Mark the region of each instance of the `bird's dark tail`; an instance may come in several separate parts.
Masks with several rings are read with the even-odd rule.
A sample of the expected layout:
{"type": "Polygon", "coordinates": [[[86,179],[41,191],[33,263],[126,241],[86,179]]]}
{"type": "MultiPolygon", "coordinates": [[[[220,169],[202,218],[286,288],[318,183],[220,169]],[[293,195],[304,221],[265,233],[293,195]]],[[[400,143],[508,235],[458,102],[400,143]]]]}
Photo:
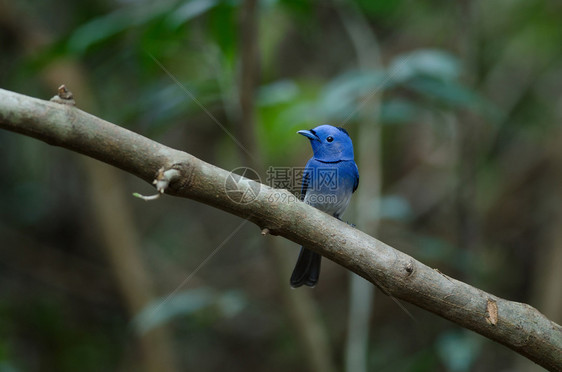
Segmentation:
{"type": "Polygon", "coordinates": [[[302,247],[296,264],[290,279],[290,283],[291,287],[296,288],[305,285],[313,288],[317,283],[319,278],[321,262],[321,255],[312,251],[302,247]]]}

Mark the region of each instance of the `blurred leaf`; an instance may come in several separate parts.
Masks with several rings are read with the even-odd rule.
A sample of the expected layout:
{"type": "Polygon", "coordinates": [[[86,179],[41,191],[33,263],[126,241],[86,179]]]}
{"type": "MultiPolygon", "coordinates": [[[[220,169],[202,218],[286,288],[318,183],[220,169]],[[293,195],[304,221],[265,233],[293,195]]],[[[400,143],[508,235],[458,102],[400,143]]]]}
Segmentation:
{"type": "Polygon", "coordinates": [[[104,41],[130,28],[144,24],[161,16],[169,10],[169,6],[160,2],[145,4],[141,6],[133,6],[119,9],[111,13],[94,19],[77,28],[72,34],[68,40],[67,45],[69,51],[73,53],[83,53],[93,45],[104,41]]]}
{"type": "Polygon", "coordinates": [[[0,361],[0,372],[17,372],[20,370],[15,367],[15,366],[11,364],[7,361],[0,361]]]}
{"type": "Polygon", "coordinates": [[[298,17],[298,20],[306,22],[310,22],[310,16],[314,13],[314,9],[313,2],[306,0],[278,0],[280,4],[290,11],[291,15],[298,17]]]}
{"type": "Polygon", "coordinates": [[[395,81],[404,82],[418,76],[423,76],[432,77],[436,79],[449,80],[455,80],[459,78],[460,72],[460,64],[457,58],[451,54],[444,51],[427,49],[429,50],[420,50],[400,55],[393,59],[389,65],[389,73],[395,81]]]}
{"type": "Polygon", "coordinates": [[[240,292],[232,291],[221,294],[207,288],[200,288],[187,291],[175,295],[170,298],[161,298],[153,301],[137,314],[132,322],[137,332],[141,334],[146,332],[153,328],[168,322],[175,318],[182,316],[190,315],[206,308],[215,307],[219,310],[222,316],[229,317],[234,316],[245,307],[245,301],[240,292]]]}
{"type": "Polygon", "coordinates": [[[12,349],[10,339],[6,337],[7,333],[3,326],[0,331],[3,336],[0,340],[0,372],[14,372],[19,371],[11,362],[13,352],[12,349]]]}
{"type": "Polygon", "coordinates": [[[411,207],[407,200],[401,196],[393,195],[389,195],[381,198],[380,201],[380,214],[379,218],[384,219],[405,220],[412,216],[412,212],[411,207]]]}
{"type": "Polygon", "coordinates": [[[257,104],[261,106],[268,106],[288,102],[296,98],[299,93],[299,88],[297,84],[293,81],[289,80],[282,80],[260,87],[258,93],[257,104]]]}
{"type": "MultiPolygon", "coordinates": [[[[220,0],[194,0],[185,3],[176,9],[176,2],[143,2],[135,6],[125,7],[103,16],[95,18],[75,30],[68,40],[67,45],[69,51],[75,53],[83,53],[95,44],[103,42],[127,30],[135,27],[144,26],[151,22],[162,21],[164,26],[171,30],[179,27],[183,25],[187,22],[207,12],[218,4],[220,0]]],[[[160,32],[159,40],[162,40],[160,32]]]]}
{"type": "Polygon", "coordinates": [[[198,16],[205,13],[216,5],[220,0],[193,0],[187,2],[181,6],[167,17],[167,23],[172,27],[177,27],[198,16]]]}
{"type": "Polygon", "coordinates": [[[416,244],[418,248],[419,257],[424,261],[451,261],[450,259],[455,253],[455,247],[448,242],[443,239],[435,237],[418,235],[418,239],[416,239],[416,244]]]}
{"type": "Polygon", "coordinates": [[[316,102],[303,102],[301,103],[297,103],[292,105],[282,112],[279,118],[279,123],[285,123],[285,129],[287,125],[294,126],[303,126],[312,127],[317,126],[313,124],[309,125],[304,123],[318,123],[324,120],[322,115],[318,111],[318,107],[316,102]]]}
{"type": "Polygon", "coordinates": [[[437,99],[444,103],[456,106],[469,106],[477,104],[480,102],[480,98],[477,94],[459,83],[452,81],[446,81],[430,77],[419,76],[412,79],[406,83],[407,86],[416,91],[428,97],[437,99]]]}
{"type": "Polygon", "coordinates": [[[376,1],[368,0],[354,0],[367,14],[375,16],[380,16],[381,18],[390,16],[399,9],[403,2],[403,0],[380,0],[376,1]]]}
{"type": "Polygon", "coordinates": [[[411,122],[415,117],[418,110],[418,107],[414,104],[412,102],[400,99],[390,99],[382,102],[380,115],[380,119],[383,124],[399,124],[411,122]]]}
{"type": "Polygon", "coordinates": [[[371,71],[353,71],[347,72],[335,78],[326,85],[322,94],[319,100],[319,110],[327,117],[333,120],[346,120],[351,115],[356,115],[368,98],[371,98],[374,94],[379,93],[386,87],[384,85],[386,76],[384,70],[373,70],[371,71]]]}
{"type": "MultiPolygon", "coordinates": [[[[136,109],[141,116],[137,125],[152,136],[158,136],[169,130],[171,125],[175,125],[177,119],[191,114],[195,110],[201,110],[186,93],[174,82],[169,82],[163,81],[165,83],[155,84],[153,88],[142,92],[142,95],[137,103],[136,109]]],[[[207,98],[200,92],[199,87],[192,84],[182,83],[185,87],[202,101],[207,102],[207,98]]]]}
{"type": "Polygon", "coordinates": [[[262,87],[258,93],[258,102],[257,106],[260,124],[258,128],[261,148],[272,160],[276,158],[283,159],[284,163],[292,160],[287,157],[287,149],[300,141],[300,136],[296,135],[296,130],[312,128],[327,119],[318,111],[317,96],[322,86],[315,82],[302,82],[290,80],[282,80],[262,87]]]}
{"type": "Polygon", "coordinates": [[[220,48],[224,56],[229,63],[233,64],[236,57],[238,37],[237,6],[239,2],[231,1],[223,1],[216,5],[210,13],[208,27],[213,40],[220,48]]]}
{"type": "Polygon", "coordinates": [[[474,363],[480,352],[480,344],[474,335],[464,331],[463,332],[451,331],[443,334],[438,338],[437,345],[438,353],[449,371],[456,372],[460,372],[469,371],[474,363]]]}

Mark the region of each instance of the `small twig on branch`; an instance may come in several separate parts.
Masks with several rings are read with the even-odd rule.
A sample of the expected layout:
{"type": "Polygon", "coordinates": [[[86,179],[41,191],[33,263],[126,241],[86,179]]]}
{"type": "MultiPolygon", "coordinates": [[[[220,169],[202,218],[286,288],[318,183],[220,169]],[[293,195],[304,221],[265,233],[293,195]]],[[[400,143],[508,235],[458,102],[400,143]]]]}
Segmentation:
{"type": "Polygon", "coordinates": [[[67,88],[64,84],[58,87],[57,95],[53,96],[50,100],[50,101],[62,104],[66,104],[68,105],[75,106],[75,101],[73,95],[73,93],[67,89],[67,88]]]}
{"type": "Polygon", "coordinates": [[[165,171],[163,167],[158,170],[158,174],[156,178],[152,182],[155,186],[156,184],[157,194],[152,195],[148,196],[141,195],[140,193],[134,193],[132,195],[145,201],[150,201],[158,199],[165,191],[173,180],[178,178],[182,175],[178,170],[174,169],[169,169],[165,171]]]}

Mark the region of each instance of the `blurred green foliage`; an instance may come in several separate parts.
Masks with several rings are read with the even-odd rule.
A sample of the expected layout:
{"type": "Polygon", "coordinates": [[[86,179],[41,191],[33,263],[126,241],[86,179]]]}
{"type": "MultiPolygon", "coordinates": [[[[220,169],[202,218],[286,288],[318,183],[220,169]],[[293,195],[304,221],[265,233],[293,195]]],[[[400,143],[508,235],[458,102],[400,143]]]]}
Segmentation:
{"type": "Polygon", "coordinates": [[[198,288],[193,290],[180,293],[174,293],[173,297],[159,298],[149,304],[137,315],[133,321],[134,326],[139,333],[145,333],[150,330],[172,320],[174,317],[183,316],[188,316],[202,311],[203,309],[216,308],[217,312],[217,317],[224,316],[230,317],[234,316],[244,308],[245,304],[243,297],[240,293],[232,292],[221,294],[217,294],[208,288],[198,288]]]}
{"type": "MultiPolygon", "coordinates": [[[[556,150],[562,138],[561,90],[562,82],[562,7],[559,1],[517,0],[504,2],[398,1],[343,1],[265,0],[259,2],[259,72],[255,106],[257,140],[266,165],[303,167],[311,151],[295,131],[325,123],[345,125],[354,139],[360,125],[382,125],[382,158],[359,166],[362,172],[378,164],[383,174],[383,191],[380,197],[381,239],[427,264],[499,296],[530,303],[558,322],[562,315],[542,308],[540,284],[561,278],[536,267],[552,254],[549,246],[560,223],[560,160],[556,150]],[[382,58],[368,70],[359,65],[355,47],[341,20],[345,10],[365,20],[382,58]]],[[[303,355],[280,301],[274,275],[255,228],[244,228],[176,296],[162,302],[239,224],[235,218],[190,201],[164,200],[147,205],[130,199],[145,261],[158,296],[132,320],[114,272],[109,268],[87,196],[88,180],[79,156],[15,134],[0,131],[0,239],[0,371],[41,370],[124,370],[141,368],[130,345],[135,336],[131,324],[142,332],[168,324],[179,370],[305,370],[303,355]]],[[[239,93],[241,53],[240,15],[243,1],[198,0],[180,1],[49,0],[41,2],[25,0],[0,5],[0,87],[47,99],[55,93],[50,67],[64,60],[80,65],[80,78],[88,90],[76,95],[77,105],[98,116],[224,168],[242,166],[239,148],[201,107],[236,135],[240,127],[239,93]]],[[[373,314],[369,366],[378,371],[492,371],[519,366],[514,354],[488,340],[461,331],[432,315],[410,307],[415,323],[390,299],[379,296],[373,314]]],[[[334,360],[341,364],[345,329],[347,289],[345,270],[326,263],[321,284],[314,291],[332,344],[334,360]]],[[[127,190],[149,192],[146,186],[130,177],[124,179],[127,190]]],[[[80,84],[68,76],[69,89],[80,84]]]]}

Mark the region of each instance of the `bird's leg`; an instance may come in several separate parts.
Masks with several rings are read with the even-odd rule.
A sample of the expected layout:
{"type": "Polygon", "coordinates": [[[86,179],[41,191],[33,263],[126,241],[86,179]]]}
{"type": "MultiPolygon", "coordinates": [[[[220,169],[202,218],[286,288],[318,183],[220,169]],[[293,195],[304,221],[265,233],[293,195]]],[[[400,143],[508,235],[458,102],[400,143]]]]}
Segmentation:
{"type": "MultiPolygon", "coordinates": [[[[344,221],[346,223],[350,226],[354,228],[356,228],[356,225],[348,221],[344,221]]],[[[335,216],[338,220],[342,221],[338,216],[335,216]]]]}

